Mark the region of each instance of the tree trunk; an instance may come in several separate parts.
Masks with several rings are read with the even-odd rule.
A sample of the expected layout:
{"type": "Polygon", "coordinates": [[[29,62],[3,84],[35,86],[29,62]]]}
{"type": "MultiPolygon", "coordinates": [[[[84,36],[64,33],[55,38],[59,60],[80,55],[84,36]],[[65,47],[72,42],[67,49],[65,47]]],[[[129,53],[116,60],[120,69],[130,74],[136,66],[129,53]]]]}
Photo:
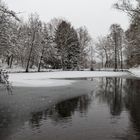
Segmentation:
{"type": "Polygon", "coordinates": [[[10,56],[7,55],[7,61],[6,59],[7,62],[8,67],[10,64],[10,56]]]}
{"type": "Polygon", "coordinates": [[[10,69],[12,67],[13,59],[13,55],[12,53],[10,60],[10,69]]]}
{"type": "Polygon", "coordinates": [[[29,70],[29,65],[31,58],[31,56],[33,49],[35,37],[35,33],[34,31],[33,36],[31,46],[28,59],[27,61],[26,72],[30,71],[29,70]]]}
{"type": "Polygon", "coordinates": [[[121,68],[123,71],[123,56],[122,47],[121,50],[121,68]]]}
{"type": "Polygon", "coordinates": [[[102,70],[104,68],[104,64],[103,57],[102,55],[102,70]]]}
{"type": "Polygon", "coordinates": [[[115,49],[114,47],[115,57],[115,65],[114,63],[115,67],[114,71],[117,71],[117,66],[118,68],[117,63],[117,36],[115,32],[114,34],[114,39],[115,47],[114,45],[115,49]]]}
{"type": "Polygon", "coordinates": [[[40,72],[42,62],[43,58],[44,50],[44,45],[43,47],[40,58],[38,66],[38,72],[40,72]]]}
{"type": "Polygon", "coordinates": [[[106,60],[105,64],[105,68],[109,67],[108,66],[108,58],[107,51],[105,49],[106,60]]]}

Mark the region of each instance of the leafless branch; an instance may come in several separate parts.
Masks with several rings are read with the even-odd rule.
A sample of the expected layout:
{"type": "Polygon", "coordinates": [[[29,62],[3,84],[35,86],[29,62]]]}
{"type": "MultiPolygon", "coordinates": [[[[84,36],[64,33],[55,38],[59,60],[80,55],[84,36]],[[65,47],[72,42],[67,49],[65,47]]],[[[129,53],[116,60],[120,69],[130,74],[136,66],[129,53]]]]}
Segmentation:
{"type": "Polygon", "coordinates": [[[15,12],[11,10],[9,10],[2,6],[0,6],[0,11],[9,15],[13,17],[18,21],[19,21],[21,20],[17,17],[15,12]]]}

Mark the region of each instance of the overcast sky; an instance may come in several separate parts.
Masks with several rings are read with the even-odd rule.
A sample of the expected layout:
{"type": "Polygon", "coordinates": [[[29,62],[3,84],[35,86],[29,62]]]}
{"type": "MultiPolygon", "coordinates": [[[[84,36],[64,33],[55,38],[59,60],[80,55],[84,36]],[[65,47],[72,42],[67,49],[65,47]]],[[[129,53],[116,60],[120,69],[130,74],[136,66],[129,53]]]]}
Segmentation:
{"type": "Polygon", "coordinates": [[[5,0],[6,4],[8,5],[10,9],[14,10],[16,12],[23,12],[23,13],[19,15],[22,16],[27,19],[28,15],[31,13],[37,12],[41,19],[43,21],[47,22],[51,20],[52,18],[57,17],[63,17],[70,21],[71,21],[72,25],[76,27],[77,28],[84,25],[88,28],[89,32],[92,36],[94,38],[100,35],[104,35],[108,33],[109,28],[111,24],[116,23],[121,24],[121,25],[125,30],[128,26],[128,17],[123,13],[116,10],[112,8],[113,3],[117,1],[115,0],[5,0]]]}

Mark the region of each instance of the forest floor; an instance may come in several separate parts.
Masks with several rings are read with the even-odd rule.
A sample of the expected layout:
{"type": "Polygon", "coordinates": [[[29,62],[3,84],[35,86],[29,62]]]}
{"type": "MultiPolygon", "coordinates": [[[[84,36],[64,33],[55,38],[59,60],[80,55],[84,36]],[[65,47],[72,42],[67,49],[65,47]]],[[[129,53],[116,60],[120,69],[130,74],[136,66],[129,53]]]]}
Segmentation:
{"type": "Polygon", "coordinates": [[[75,82],[76,78],[85,78],[108,77],[128,77],[131,75],[127,72],[122,72],[100,71],[60,71],[56,72],[49,72],[31,73],[10,73],[9,76],[9,80],[12,84],[13,86],[24,87],[40,87],[63,86],[68,85],[74,82],[75,82]]]}

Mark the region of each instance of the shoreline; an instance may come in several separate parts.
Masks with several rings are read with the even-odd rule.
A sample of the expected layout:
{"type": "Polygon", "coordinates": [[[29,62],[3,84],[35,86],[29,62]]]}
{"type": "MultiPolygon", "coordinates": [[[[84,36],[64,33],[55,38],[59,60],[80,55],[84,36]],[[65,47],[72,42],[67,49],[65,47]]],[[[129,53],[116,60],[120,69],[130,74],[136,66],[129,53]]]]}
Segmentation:
{"type": "Polygon", "coordinates": [[[23,87],[47,87],[62,86],[69,85],[75,82],[76,80],[76,78],[92,78],[113,77],[130,77],[133,75],[129,73],[131,72],[117,72],[99,71],[61,71],[57,72],[49,72],[31,73],[13,73],[9,74],[9,81],[14,85],[12,86],[23,87]]]}

